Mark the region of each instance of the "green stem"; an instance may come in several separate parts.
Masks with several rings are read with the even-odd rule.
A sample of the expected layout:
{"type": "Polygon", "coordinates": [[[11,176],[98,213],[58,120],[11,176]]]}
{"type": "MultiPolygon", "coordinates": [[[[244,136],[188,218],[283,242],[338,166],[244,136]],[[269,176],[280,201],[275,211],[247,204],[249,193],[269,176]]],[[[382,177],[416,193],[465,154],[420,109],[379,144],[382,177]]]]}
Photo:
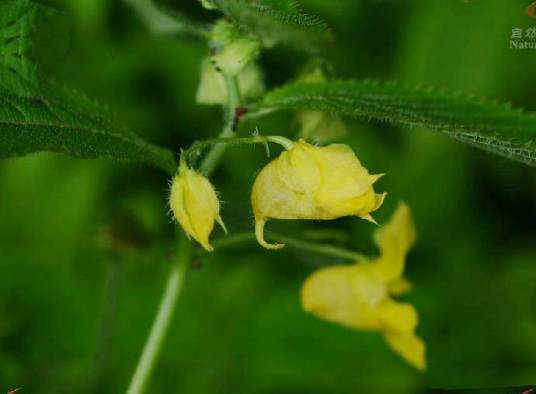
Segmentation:
{"type": "MultiPolygon", "coordinates": [[[[267,143],[275,143],[281,145],[286,149],[290,149],[294,146],[294,142],[282,136],[269,136],[255,135],[251,137],[221,137],[204,140],[196,141],[186,150],[181,153],[180,165],[185,167],[187,161],[192,159],[200,154],[203,149],[209,146],[214,146],[206,157],[206,160],[211,160],[210,155],[214,153],[219,145],[228,146],[226,145],[249,144],[264,144],[268,150],[267,143]]],[[[202,171],[204,166],[202,163],[201,167],[202,171]]]]}
{"type": "Polygon", "coordinates": [[[318,253],[352,260],[361,262],[368,261],[367,257],[359,253],[353,251],[328,244],[320,244],[284,236],[276,235],[272,235],[271,238],[278,242],[284,243],[291,247],[299,249],[318,253]]]}
{"type": "Polygon", "coordinates": [[[170,325],[178,299],[182,289],[188,266],[190,259],[191,244],[183,235],[181,237],[178,250],[171,269],[157,315],[154,321],[148,338],[145,344],[142,354],[130,383],[127,394],[142,394],[146,388],[159,355],[170,325]]]}
{"type": "MultiPolygon", "coordinates": [[[[360,262],[365,262],[369,260],[367,257],[357,252],[329,244],[321,244],[272,233],[270,233],[268,238],[277,242],[281,242],[286,244],[292,248],[333,256],[360,262]]],[[[218,248],[227,247],[242,243],[256,241],[255,235],[250,233],[239,233],[213,242],[213,247],[218,248]]]]}
{"type": "MultiPolygon", "coordinates": [[[[234,126],[236,108],[240,107],[241,101],[237,78],[224,75],[228,98],[227,117],[225,126],[219,136],[221,138],[232,138],[235,134],[234,126]]],[[[214,171],[221,159],[227,147],[225,144],[217,144],[212,147],[205,157],[199,169],[206,175],[209,176],[214,171]]]]}

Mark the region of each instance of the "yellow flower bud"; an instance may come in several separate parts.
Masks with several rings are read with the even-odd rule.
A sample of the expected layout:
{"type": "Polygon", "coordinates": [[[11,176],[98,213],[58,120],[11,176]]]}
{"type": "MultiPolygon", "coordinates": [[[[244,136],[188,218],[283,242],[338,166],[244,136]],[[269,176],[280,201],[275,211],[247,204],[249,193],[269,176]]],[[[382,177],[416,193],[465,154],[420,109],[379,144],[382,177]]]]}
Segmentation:
{"type": "Polygon", "coordinates": [[[269,218],[280,219],[307,219],[330,220],[345,216],[357,216],[375,222],[369,214],[381,206],[386,194],[375,194],[373,184],[383,175],[370,175],[347,145],[335,144],[324,147],[317,147],[300,140],[261,170],[254,183],[251,197],[255,221],[257,241],[263,246],[272,249],[282,248],[283,244],[268,244],[264,239],[264,225],[269,218]]]}
{"type": "Polygon", "coordinates": [[[333,266],[317,271],[307,278],[303,285],[301,293],[302,306],[308,312],[322,319],[337,323],[353,329],[382,332],[390,347],[419,370],[425,370],[425,343],[414,333],[418,323],[418,314],[411,304],[395,301],[392,296],[400,294],[410,289],[410,283],[402,277],[405,263],[405,257],[415,240],[415,232],[409,209],[405,204],[400,204],[390,222],[376,232],[375,239],[381,251],[381,255],[367,263],[333,266]]]}
{"type": "Polygon", "coordinates": [[[170,204],[173,214],[188,236],[193,238],[197,241],[208,251],[212,251],[213,249],[209,242],[209,237],[214,227],[214,222],[217,221],[226,232],[225,226],[219,214],[220,204],[214,188],[207,178],[198,172],[188,168],[181,168],[178,174],[173,178],[171,187],[170,204]]]}
{"type": "MultiPolygon", "coordinates": [[[[201,77],[196,96],[196,102],[200,104],[209,105],[225,105],[228,101],[228,95],[226,89],[224,77],[222,73],[217,71],[208,59],[202,63],[201,77]]],[[[263,80],[262,72],[256,63],[251,63],[243,69],[237,77],[238,81],[238,85],[241,97],[245,99],[251,99],[260,97],[264,93],[265,87],[263,80]]]]}

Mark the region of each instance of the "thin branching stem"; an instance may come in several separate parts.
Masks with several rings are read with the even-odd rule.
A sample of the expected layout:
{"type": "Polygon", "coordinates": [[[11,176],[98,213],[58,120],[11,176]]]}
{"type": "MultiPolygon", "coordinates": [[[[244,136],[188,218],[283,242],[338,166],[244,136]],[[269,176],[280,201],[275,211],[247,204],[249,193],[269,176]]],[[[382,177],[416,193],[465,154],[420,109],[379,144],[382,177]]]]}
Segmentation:
{"type": "MultiPolygon", "coordinates": [[[[219,136],[221,138],[232,138],[235,134],[235,116],[236,110],[241,104],[241,99],[237,79],[238,78],[224,75],[228,97],[228,103],[226,124],[219,136]]],[[[226,149],[226,144],[217,144],[212,147],[205,157],[200,167],[201,171],[208,176],[215,170],[221,159],[226,149]]]]}
{"type": "MultiPolygon", "coordinates": [[[[183,285],[189,263],[192,256],[190,242],[181,234],[176,257],[169,274],[165,290],[158,311],[142,353],[126,394],[141,394],[145,392],[165,340],[183,285]]],[[[233,128],[235,108],[240,105],[240,98],[236,79],[226,77],[229,99],[229,105],[226,125],[220,135],[221,138],[231,137],[235,134],[233,128]]],[[[225,144],[214,145],[201,165],[203,172],[209,174],[218,166],[225,149],[225,144]]]]}
{"type": "MultiPolygon", "coordinates": [[[[282,146],[286,149],[290,149],[295,144],[290,140],[281,136],[264,136],[257,134],[250,137],[228,137],[222,138],[222,137],[196,141],[186,150],[181,153],[181,163],[186,163],[186,159],[192,161],[195,157],[199,155],[204,148],[211,146],[217,147],[219,145],[257,144],[267,145],[269,143],[274,143],[282,146]]],[[[203,170],[205,166],[201,165],[201,169],[203,170]]],[[[211,150],[207,156],[215,150],[211,150]]]]}
{"type": "MultiPolygon", "coordinates": [[[[364,255],[357,252],[330,244],[313,242],[274,233],[271,233],[266,237],[277,242],[285,243],[288,247],[301,250],[347,259],[357,262],[365,262],[370,259],[364,255]]],[[[213,246],[216,248],[223,248],[245,243],[256,241],[255,235],[251,233],[238,233],[213,242],[213,246]]]]}
{"type": "Polygon", "coordinates": [[[167,281],[166,287],[155,319],[152,325],[151,330],[131,381],[126,394],[141,394],[145,392],[168,331],[184,282],[191,256],[191,245],[184,235],[181,235],[178,250],[174,259],[167,281]]]}

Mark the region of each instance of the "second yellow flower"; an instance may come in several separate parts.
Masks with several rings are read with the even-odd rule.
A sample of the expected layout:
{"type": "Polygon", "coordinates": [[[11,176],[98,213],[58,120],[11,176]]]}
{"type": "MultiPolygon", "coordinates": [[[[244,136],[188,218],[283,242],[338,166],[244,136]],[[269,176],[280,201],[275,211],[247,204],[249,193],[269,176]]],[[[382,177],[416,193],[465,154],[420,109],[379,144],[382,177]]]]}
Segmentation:
{"type": "Polygon", "coordinates": [[[323,147],[315,146],[300,140],[261,170],[254,184],[251,197],[254,214],[257,240],[263,246],[270,249],[282,248],[284,244],[268,244],[264,238],[264,227],[267,219],[306,219],[329,220],[345,216],[357,216],[370,221],[374,221],[370,214],[382,205],[386,193],[378,194],[374,192],[373,185],[382,175],[371,175],[361,164],[349,146],[342,144],[335,144],[323,147]]]}

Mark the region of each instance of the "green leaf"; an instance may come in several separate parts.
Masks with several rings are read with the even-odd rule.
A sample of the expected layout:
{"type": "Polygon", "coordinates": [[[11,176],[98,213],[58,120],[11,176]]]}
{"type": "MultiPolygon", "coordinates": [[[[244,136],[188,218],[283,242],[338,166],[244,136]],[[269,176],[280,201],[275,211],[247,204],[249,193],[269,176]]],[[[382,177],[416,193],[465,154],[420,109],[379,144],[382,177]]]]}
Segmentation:
{"type": "Polygon", "coordinates": [[[0,158],[18,157],[29,153],[41,151],[57,152],[80,158],[109,158],[114,160],[143,163],[159,167],[172,176],[176,170],[176,162],[172,152],[146,142],[118,123],[107,109],[91,101],[79,93],[55,88],[48,89],[47,97],[37,95],[28,97],[19,96],[0,87],[0,158]]]}
{"type": "Polygon", "coordinates": [[[37,79],[35,67],[26,56],[32,46],[32,42],[31,38],[38,20],[50,12],[48,8],[31,2],[28,0],[3,0],[0,4],[0,87],[22,95],[28,95],[32,93],[37,86],[37,79]]]}
{"type": "Polygon", "coordinates": [[[422,127],[443,133],[452,138],[510,159],[536,166],[536,114],[524,112],[507,104],[486,101],[472,96],[435,89],[403,85],[394,82],[384,83],[369,81],[334,81],[322,84],[290,84],[268,93],[259,105],[263,108],[311,109],[339,113],[357,117],[379,120],[411,127],[422,127]]]}
{"type": "Polygon", "coordinates": [[[293,0],[210,0],[217,8],[241,27],[257,34],[262,38],[267,46],[277,42],[282,42],[294,45],[307,50],[313,50],[317,44],[328,42],[330,35],[326,23],[316,16],[304,13],[298,3],[293,0]]]}
{"type": "Polygon", "coordinates": [[[27,0],[9,0],[0,2],[0,158],[18,157],[32,152],[45,151],[58,152],[81,158],[91,158],[104,157],[122,161],[141,162],[161,168],[170,174],[175,174],[176,164],[173,154],[169,151],[147,143],[115,121],[114,116],[103,107],[91,101],[79,93],[72,92],[49,85],[46,89],[40,88],[35,66],[27,59],[27,54],[33,45],[32,37],[36,24],[40,18],[50,13],[50,9],[27,0]]]}

